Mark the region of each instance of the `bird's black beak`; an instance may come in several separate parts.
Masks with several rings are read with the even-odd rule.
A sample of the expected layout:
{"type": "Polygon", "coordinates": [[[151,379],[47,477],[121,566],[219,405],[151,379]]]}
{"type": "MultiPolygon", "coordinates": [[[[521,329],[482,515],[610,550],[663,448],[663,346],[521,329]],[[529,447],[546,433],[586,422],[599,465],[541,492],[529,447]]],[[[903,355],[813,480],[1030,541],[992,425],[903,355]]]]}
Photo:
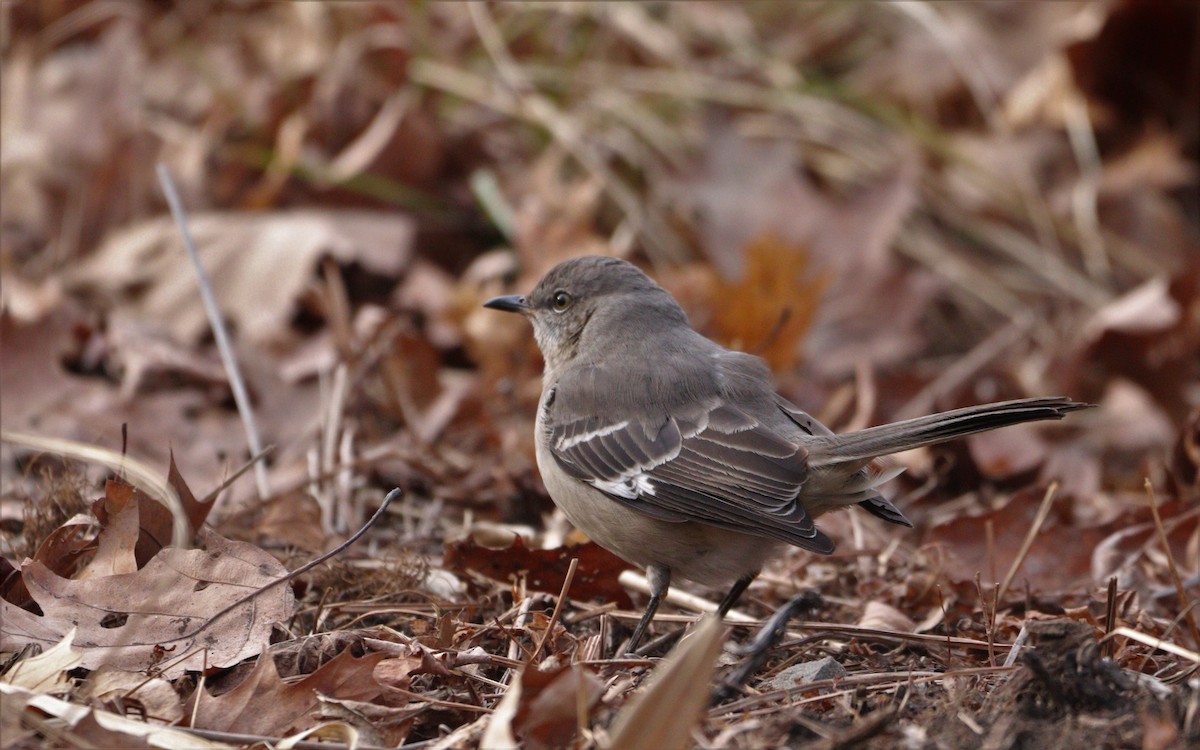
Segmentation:
{"type": "Polygon", "coordinates": [[[509,312],[516,312],[521,313],[528,312],[530,309],[526,296],[522,295],[506,295],[491,299],[484,303],[483,307],[509,312]]]}

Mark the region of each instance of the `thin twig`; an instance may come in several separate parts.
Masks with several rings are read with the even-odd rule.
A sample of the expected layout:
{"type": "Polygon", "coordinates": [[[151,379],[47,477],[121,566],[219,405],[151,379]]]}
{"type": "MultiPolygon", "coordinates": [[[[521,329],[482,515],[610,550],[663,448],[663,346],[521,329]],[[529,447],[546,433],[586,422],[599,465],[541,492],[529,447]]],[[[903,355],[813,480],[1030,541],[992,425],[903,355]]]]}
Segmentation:
{"type": "MultiPolygon", "coordinates": [[[[1108,581],[1106,603],[1105,624],[1104,626],[1105,638],[1113,631],[1116,626],[1116,621],[1117,576],[1111,576],[1108,581]]],[[[1104,655],[1110,658],[1115,655],[1115,644],[1111,643],[1104,646],[1104,655]]]]}
{"type": "Polygon", "coordinates": [[[538,641],[534,650],[530,656],[530,661],[540,655],[547,639],[559,617],[561,613],[563,603],[566,598],[578,565],[578,558],[572,558],[564,578],[564,582],[551,616],[544,631],[538,641]]]}
{"type": "Polygon", "coordinates": [[[1001,602],[1024,562],[1041,527],[1048,516],[1058,486],[1058,482],[1052,482],[1047,489],[1033,522],[1024,539],[1016,557],[1010,567],[997,596],[997,603],[1001,602]]]}
{"type": "MultiPolygon", "coordinates": [[[[261,452],[255,454],[230,474],[216,487],[207,494],[199,503],[206,504],[213,502],[219,494],[227,488],[255,464],[261,462],[268,455],[274,451],[274,445],[269,445],[261,452]]],[[[267,498],[259,498],[264,500],[267,498]]]]}
{"type": "MultiPolygon", "coordinates": [[[[251,402],[238,366],[231,343],[208,277],[200,261],[197,249],[189,228],[183,206],[169,171],[165,163],[159,162],[155,168],[166,199],[181,235],[185,249],[193,266],[202,300],[213,331],[214,337],[227,374],[235,401],[245,429],[251,453],[256,455],[263,453],[263,447],[258,431],[251,402]]],[[[265,466],[262,462],[256,462],[254,468],[257,488],[260,499],[270,495],[269,481],[265,466]]]]}
{"type": "Polygon", "coordinates": [[[261,587],[232,603],[205,620],[205,622],[190,632],[181,634],[178,639],[190,638],[205,630],[225,615],[267,591],[294,579],[339,554],[357,541],[383,514],[392,501],[402,493],[397,487],[387,494],[374,515],[352,536],[329,552],[261,587]]]}

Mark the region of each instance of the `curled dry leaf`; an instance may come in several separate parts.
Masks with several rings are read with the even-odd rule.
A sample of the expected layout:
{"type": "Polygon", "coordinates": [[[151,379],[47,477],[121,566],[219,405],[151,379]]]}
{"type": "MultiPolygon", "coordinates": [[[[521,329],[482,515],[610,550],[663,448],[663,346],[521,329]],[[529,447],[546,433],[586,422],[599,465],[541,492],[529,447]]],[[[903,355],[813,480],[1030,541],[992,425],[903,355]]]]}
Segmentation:
{"type": "Polygon", "coordinates": [[[44,613],[40,616],[0,599],[0,650],[14,650],[31,643],[45,648],[60,641],[72,627],[78,627],[76,646],[82,653],[81,666],[90,670],[105,666],[130,670],[159,669],[165,678],[177,677],[187,670],[228,666],[259,654],[267,647],[272,623],[289,619],[295,606],[291,588],[277,585],[215,619],[211,619],[226,607],[283,576],[287,572],[277,560],[254,545],[227,540],[214,532],[201,532],[202,550],[163,549],[139,571],[78,581],[61,578],[41,563],[30,560],[21,571],[30,595],[44,613]]]}

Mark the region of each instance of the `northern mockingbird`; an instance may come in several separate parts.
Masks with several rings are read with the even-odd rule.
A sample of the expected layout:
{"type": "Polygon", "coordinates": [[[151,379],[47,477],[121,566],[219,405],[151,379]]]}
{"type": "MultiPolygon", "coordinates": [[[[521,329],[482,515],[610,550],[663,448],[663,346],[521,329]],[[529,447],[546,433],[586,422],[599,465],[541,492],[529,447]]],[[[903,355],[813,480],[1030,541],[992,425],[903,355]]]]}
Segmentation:
{"type": "Polygon", "coordinates": [[[564,261],[549,271],[530,294],[496,297],[484,306],[525,315],[530,320],[546,366],[535,432],[537,465],[551,498],[574,525],[603,547],[646,570],[652,595],[627,649],[634,652],[674,576],[713,586],[733,584],[718,610],[724,615],[783,542],[826,555],[836,545],[813,524],[817,516],[853,504],[893,524],[912,525],[875,487],[895,475],[869,472],[867,465],[877,457],[1016,423],[1059,418],[1086,405],[1063,398],[1034,398],[970,407],[838,435],[776,393],[768,367],[760,358],[723,348],[695,331],[672,296],[632,264],[615,258],[591,256],[564,261]]]}

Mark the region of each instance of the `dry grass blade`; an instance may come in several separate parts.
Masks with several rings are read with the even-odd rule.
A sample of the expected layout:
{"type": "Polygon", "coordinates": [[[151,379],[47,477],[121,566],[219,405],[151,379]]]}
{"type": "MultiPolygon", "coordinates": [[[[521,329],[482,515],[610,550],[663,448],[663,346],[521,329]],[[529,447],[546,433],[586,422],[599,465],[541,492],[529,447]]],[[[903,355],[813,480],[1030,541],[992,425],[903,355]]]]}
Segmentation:
{"type": "Polygon", "coordinates": [[[1041,504],[1026,536],[995,598],[998,606],[1003,599],[1024,562],[1036,537],[1047,517],[1054,497],[1058,488],[1058,482],[1053,482],[1047,489],[1041,504]]]}
{"type": "Polygon", "coordinates": [[[1156,529],[1167,559],[1170,576],[1179,597],[1180,605],[1184,610],[1184,616],[1188,624],[1193,643],[1200,647],[1200,629],[1198,629],[1191,609],[1188,605],[1188,597],[1177,567],[1167,534],[1163,524],[1153,486],[1147,477],[1144,484],[1147,494],[1156,529]]]}
{"type": "Polygon", "coordinates": [[[540,655],[550,634],[561,615],[563,603],[566,598],[578,566],[579,558],[572,558],[564,578],[564,583],[550,618],[530,657],[531,661],[540,655]]]}
{"type": "Polygon", "coordinates": [[[1104,640],[1118,636],[1122,636],[1173,655],[1188,659],[1194,663],[1200,664],[1200,654],[1160,638],[1148,635],[1124,626],[1120,626],[1114,629],[1104,640]]]}
{"type": "Polygon", "coordinates": [[[690,746],[692,730],[709,698],[710,687],[724,630],[719,618],[707,614],[692,633],[683,639],[653,672],[644,691],[634,696],[616,717],[609,747],[625,750],[671,750],[690,746]]]}
{"type": "Polygon", "coordinates": [[[0,430],[0,441],[19,446],[104,465],[130,480],[153,498],[160,501],[172,513],[172,546],[181,549],[189,549],[192,533],[186,511],[175,489],[157,473],[143,463],[127,456],[98,447],[64,439],[52,438],[8,430],[0,430]]]}

